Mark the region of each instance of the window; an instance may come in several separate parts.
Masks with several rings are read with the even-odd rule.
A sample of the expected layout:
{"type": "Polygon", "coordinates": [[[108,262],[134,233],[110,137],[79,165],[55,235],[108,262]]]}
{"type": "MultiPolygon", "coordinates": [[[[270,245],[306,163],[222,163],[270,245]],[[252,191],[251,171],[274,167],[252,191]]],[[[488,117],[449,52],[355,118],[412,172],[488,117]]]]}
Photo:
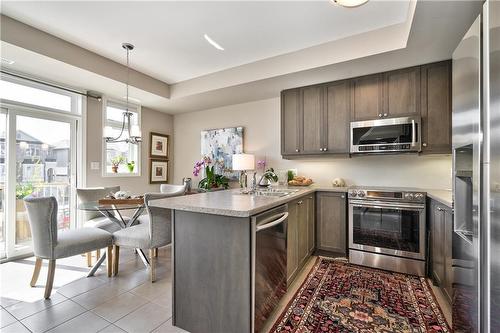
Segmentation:
{"type": "MultiPolygon", "coordinates": [[[[106,165],[103,169],[103,176],[140,176],[140,144],[133,144],[124,142],[108,143],[103,140],[104,144],[103,155],[103,165],[106,165]]],[[[122,129],[123,123],[123,114],[126,110],[126,104],[114,101],[108,99],[103,103],[104,107],[103,118],[103,127],[109,127],[110,129],[105,135],[118,138],[122,129]]],[[[139,105],[129,104],[129,111],[133,114],[131,118],[131,126],[140,129],[140,121],[141,109],[139,105]]],[[[129,136],[125,129],[122,137],[129,136]]]]}
{"type": "Polygon", "coordinates": [[[0,80],[0,99],[6,101],[10,101],[27,105],[36,106],[49,109],[80,114],[81,112],[81,97],[77,95],[55,88],[36,83],[26,81],[5,75],[0,80]]]}

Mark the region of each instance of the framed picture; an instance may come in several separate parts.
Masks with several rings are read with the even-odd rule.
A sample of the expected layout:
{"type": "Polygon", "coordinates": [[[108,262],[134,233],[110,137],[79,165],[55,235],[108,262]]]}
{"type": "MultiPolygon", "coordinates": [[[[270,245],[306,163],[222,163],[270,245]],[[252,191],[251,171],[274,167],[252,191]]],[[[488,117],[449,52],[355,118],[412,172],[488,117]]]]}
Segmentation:
{"type": "Polygon", "coordinates": [[[232,168],[232,155],[242,153],[243,151],[243,127],[234,127],[217,129],[205,130],[201,132],[201,156],[209,156],[214,161],[216,170],[220,173],[224,172],[229,179],[237,180],[240,172],[231,172],[232,168]]]}
{"type": "Polygon", "coordinates": [[[153,158],[159,158],[168,159],[168,146],[169,136],[163,134],[151,132],[150,135],[150,157],[153,158]]]}
{"type": "Polygon", "coordinates": [[[164,160],[151,159],[150,162],[150,184],[165,183],[169,182],[168,181],[168,161],[164,160]]]}

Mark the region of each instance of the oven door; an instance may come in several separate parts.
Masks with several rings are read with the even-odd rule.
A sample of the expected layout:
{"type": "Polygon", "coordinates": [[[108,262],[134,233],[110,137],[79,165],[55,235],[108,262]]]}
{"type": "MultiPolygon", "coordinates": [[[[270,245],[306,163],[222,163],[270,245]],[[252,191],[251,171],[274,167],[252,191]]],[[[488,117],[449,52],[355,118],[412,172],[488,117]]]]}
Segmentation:
{"type": "Polygon", "coordinates": [[[401,117],[397,118],[383,119],[368,121],[351,122],[351,153],[370,153],[393,152],[417,152],[421,151],[421,117],[401,117]]]}
{"type": "Polygon", "coordinates": [[[355,200],[350,200],[349,207],[349,247],[352,249],[416,259],[425,260],[425,253],[426,243],[425,230],[426,226],[425,217],[425,204],[396,203],[392,202],[355,200]]]}

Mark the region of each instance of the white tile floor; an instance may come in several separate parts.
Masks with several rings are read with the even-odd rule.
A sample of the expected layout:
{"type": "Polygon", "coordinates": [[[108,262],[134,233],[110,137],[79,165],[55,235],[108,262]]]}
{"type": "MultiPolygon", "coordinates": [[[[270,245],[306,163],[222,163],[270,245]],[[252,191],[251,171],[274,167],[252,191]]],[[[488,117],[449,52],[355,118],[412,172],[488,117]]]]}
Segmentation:
{"type": "Polygon", "coordinates": [[[160,248],[157,266],[157,282],[150,283],[148,273],[141,261],[131,250],[123,249],[120,254],[120,267],[118,277],[107,278],[105,264],[92,278],[86,278],[87,269],[85,257],[77,256],[57,261],[54,287],[50,301],[43,298],[47,266],[43,266],[37,286],[32,289],[29,285],[34,266],[34,258],[14,261],[0,265],[0,329],[1,333],[44,332],[69,332],[73,333],[110,332],[156,332],[186,332],[173,326],[171,322],[172,312],[171,258],[170,247],[160,248]]]}

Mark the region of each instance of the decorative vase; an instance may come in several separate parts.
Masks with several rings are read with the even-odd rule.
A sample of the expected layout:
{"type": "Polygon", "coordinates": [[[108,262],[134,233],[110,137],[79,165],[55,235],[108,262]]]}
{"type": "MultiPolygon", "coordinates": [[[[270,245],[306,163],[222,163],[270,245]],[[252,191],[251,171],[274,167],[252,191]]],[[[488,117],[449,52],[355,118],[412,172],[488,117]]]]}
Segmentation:
{"type": "Polygon", "coordinates": [[[118,166],[112,166],[112,172],[114,173],[118,173],[118,166]]]}
{"type": "Polygon", "coordinates": [[[130,173],[133,173],[135,166],[135,164],[127,164],[127,167],[130,173]]]}

